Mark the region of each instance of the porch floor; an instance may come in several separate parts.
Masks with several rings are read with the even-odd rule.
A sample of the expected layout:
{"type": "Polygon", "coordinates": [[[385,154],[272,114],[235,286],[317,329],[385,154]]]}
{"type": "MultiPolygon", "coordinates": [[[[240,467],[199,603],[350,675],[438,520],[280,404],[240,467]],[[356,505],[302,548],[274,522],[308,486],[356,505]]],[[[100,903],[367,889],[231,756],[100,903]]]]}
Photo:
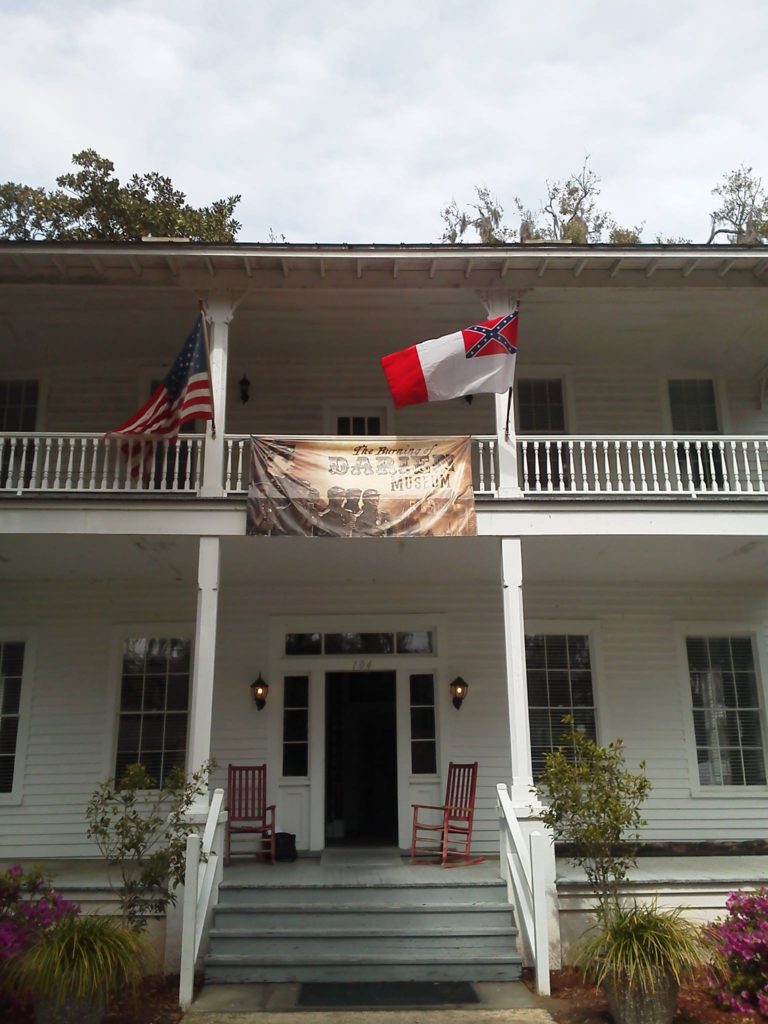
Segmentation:
{"type": "Polygon", "coordinates": [[[443,869],[440,865],[414,865],[396,850],[348,849],[332,847],[319,856],[301,856],[292,862],[263,863],[244,856],[233,856],[231,863],[224,870],[224,880],[227,885],[255,885],[267,887],[277,887],[303,885],[338,887],[366,884],[375,885],[392,885],[400,887],[454,885],[458,883],[498,884],[500,880],[500,866],[497,858],[491,858],[478,864],[443,869]]]}

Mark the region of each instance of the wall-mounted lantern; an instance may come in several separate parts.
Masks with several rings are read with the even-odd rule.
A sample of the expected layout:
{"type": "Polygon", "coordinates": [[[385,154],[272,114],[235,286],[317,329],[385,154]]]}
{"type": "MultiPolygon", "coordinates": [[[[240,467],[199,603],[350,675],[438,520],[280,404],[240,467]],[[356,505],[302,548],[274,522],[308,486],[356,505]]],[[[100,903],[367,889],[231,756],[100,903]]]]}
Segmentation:
{"type": "Polygon", "coordinates": [[[245,404],[249,401],[251,382],[245,373],[238,383],[240,400],[242,404],[245,404]]]}
{"type": "Polygon", "coordinates": [[[250,689],[258,710],[262,710],[265,706],[270,684],[263,680],[260,672],[258,678],[250,684],[250,689]]]}
{"type": "Polygon", "coordinates": [[[468,688],[468,684],[463,678],[459,676],[450,683],[450,690],[453,706],[458,710],[461,706],[467,694],[468,688]]]}

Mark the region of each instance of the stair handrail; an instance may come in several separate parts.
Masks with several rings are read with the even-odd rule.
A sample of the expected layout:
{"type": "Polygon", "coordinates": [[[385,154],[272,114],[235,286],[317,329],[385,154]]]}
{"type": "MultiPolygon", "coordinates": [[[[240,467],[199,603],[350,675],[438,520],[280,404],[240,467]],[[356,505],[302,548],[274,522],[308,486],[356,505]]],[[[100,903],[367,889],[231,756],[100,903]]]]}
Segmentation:
{"type": "Polygon", "coordinates": [[[212,907],[220,858],[214,844],[220,824],[219,820],[224,798],[224,789],[218,788],[213,793],[202,835],[196,831],[190,832],[186,839],[181,951],[179,994],[179,1007],[186,1011],[192,1003],[195,967],[201,944],[209,911],[212,907]]]}
{"type": "Polygon", "coordinates": [[[550,838],[538,830],[531,833],[527,845],[506,784],[500,783],[496,787],[499,813],[501,874],[507,885],[508,900],[515,905],[517,919],[527,955],[533,965],[536,989],[539,994],[550,995],[550,970],[547,895],[544,868],[550,838]]]}

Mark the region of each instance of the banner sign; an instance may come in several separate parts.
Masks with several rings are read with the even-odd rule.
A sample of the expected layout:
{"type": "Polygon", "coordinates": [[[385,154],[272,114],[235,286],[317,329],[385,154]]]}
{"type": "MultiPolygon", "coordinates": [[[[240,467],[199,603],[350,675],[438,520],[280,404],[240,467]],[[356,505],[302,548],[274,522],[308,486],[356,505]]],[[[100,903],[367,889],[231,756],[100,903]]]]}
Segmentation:
{"type": "Polygon", "coordinates": [[[475,535],[476,526],[469,437],[375,437],[327,438],[308,440],[253,436],[250,486],[247,507],[247,533],[251,535],[293,535],[326,537],[417,536],[448,536],[475,535]]]}

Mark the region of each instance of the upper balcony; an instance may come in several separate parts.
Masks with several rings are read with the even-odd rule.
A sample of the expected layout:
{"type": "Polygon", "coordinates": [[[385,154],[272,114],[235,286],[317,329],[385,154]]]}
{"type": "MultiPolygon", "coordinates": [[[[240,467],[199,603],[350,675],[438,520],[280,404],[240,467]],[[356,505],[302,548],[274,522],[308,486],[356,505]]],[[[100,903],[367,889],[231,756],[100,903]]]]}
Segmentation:
{"type": "Polygon", "coordinates": [[[765,496],[768,479],[768,384],[768,253],[737,247],[609,247],[339,246],[45,245],[0,243],[0,414],[0,498],[12,504],[19,499],[76,496],[124,499],[127,508],[139,498],[243,497],[249,478],[248,434],[326,437],[351,434],[471,436],[475,494],[486,502],[546,503],[672,500],[691,508],[699,498],[740,502],[765,496]],[[394,410],[378,363],[382,354],[483,319],[493,296],[521,300],[520,345],[509,439],[505,440],[505,406],[488,395],[394,410]],[[104,435],[138,409],[174,359],[202,299],[218,309],[212,329],[218,437],[184,433],[175,445],[146,443],[148,472],[135,479],[128,474],[123,441],[104,435]],[[243,403],[238,382],[250,380],[250,401],[243,403]],[[34,401],[12,396],[29,385],[34,401]]]}

